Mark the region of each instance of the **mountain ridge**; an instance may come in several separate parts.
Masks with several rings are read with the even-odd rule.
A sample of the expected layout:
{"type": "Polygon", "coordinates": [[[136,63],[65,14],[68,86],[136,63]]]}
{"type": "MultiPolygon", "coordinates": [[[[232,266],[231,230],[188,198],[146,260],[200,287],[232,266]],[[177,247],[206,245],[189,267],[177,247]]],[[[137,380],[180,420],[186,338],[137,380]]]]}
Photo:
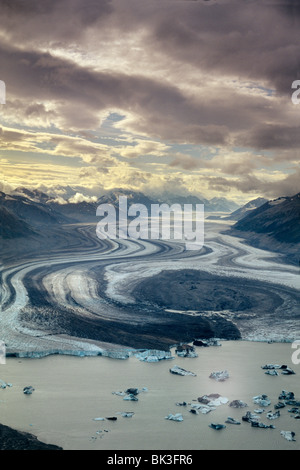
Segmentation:
{"type": "Polygon", "coordinates": [[[246,216],[236,222],[227,232],[234,236],[245,238],[246,242],[256,247],[276,252],[282,253],[298,264],[299,260],[300,246],[300,192],[293,196],[281,197],[267,202],[251,212],[246,216]]]}

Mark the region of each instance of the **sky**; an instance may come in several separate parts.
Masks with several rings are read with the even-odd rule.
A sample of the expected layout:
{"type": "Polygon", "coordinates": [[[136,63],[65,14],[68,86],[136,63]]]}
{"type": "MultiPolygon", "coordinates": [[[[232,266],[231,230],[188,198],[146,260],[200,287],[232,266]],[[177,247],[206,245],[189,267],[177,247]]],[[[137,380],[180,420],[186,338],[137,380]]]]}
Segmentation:
{"type": "Polygon", "coordinates": [[[70,197],[76,193],[79,200],[88,200],[116,188],[130,189],[154,195],[166,191],[181,195],[194,194],[208,198],[223,197],[242,203],[261,196],[271,199],[282,196],[290,196],[300,191],[300,105],[292,102],[292,83],[300,78],[300,1],[290,0],[0,0],[0,79],[6,84],[6,104],[0,104],[0,190],[8,193],[21,186],[38,189],[58,197],[70,197]]]}

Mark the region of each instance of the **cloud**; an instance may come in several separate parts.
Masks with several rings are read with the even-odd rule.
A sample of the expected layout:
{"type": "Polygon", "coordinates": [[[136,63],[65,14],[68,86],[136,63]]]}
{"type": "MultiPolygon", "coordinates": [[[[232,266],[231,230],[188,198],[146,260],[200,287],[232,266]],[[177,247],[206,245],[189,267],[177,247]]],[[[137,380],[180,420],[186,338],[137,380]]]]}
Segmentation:
{"type": "Polygon", "coordinates": [[[167,151],[169,150],[169,146],[161,142],[158,142],[147,140],[136,139],[133,143],[125,146],[120,146],[115,149],[116,153],[125,158],[136,158],[140,156],[150,155],[155,156],[162,156],[166,155],[167,151]]]}
{"type": "Polygon", "coordinates": [[[292,196],[300,192],[299,184],[300,176],[300,169],[296,168],[294,173],[287,176],[281,173],[272,177],[274,178],[260,178],[252,174],[246,175],[237,179],[221,177],[208,177],[209,188],[216,191],[229,191],[234,188],[243,193],[259,194],[271,199],[282,196],[292,196]]]}
{"type": "Polygon", "coordinates": [[[297,187],[299,156],[298,108],[291,101],[291,83],[300,77],[299,8],[291,1],[199,1],[84,0],[46,0],[42,2],[14,0],[0,2],[0,42],[1,78],[7,85],[7,104],[2,108],[0,141],[3,157],[12,159],[16,173],[5,167],[7,182],[14,184],[18,179],[29,180],[30,174],[35,184],[39,176],[48,188],[51,183],[44,164],[35,164],[38,156],[47,158],[55,186],[59,186],[59,174],[66,177],[65,184],[78,185],[78,193],[85,195],[80,186],[99,188],[97,178],[105,188],[121,185],[149,189],[176,182],[180,188],[197,189],[196,182],[204,185],[207,191],[229,191],[243,194],[264,190],[265,194],[297,187]],[[215,156],[208,155],[203,149],[212,146],[217,149],[215,156]],[[24,165],[13,160],[21,151],[24,158],[24,165]],[[55,165],[61,157],[60,170],[55,172],[55,165]],[[157,158],[161,166],[149,165],[157,158]]]}
{"type": "Polygon", "coordinates": [[[78,193],[78,191],[75,195],[70,198],[69,198],[68,202],[70,203],[74,203],[87,202],[95,202],[97,201],[97,197],[95,196],[86,196],[81,193],[78,193]]]}
{"type": "Polygon", "coordinates": [[[85,0],[84,2],[80,0],[44,0],[38,3],[34,0],[3,0],[0,4],[0,13],[2,26],[4,31],[9,38],[22,43],[34,42],[38,38],[41,43],[45,42],[47,44],[52,41],[69,43],[69,41],[76,41],[79,37],[84,35],[87,29],[98,26],[112,11],[112,4],[110,0],[85,0]]]}

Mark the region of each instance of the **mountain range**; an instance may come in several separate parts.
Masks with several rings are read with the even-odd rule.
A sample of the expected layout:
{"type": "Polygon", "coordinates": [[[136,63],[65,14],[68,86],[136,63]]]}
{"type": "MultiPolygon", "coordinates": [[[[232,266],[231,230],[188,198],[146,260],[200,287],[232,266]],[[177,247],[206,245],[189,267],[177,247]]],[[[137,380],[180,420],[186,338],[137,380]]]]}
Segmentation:
{"type": "Polygon", "coordinates": [[[169,193],[156,197],[150,197],[140,192],[117,189],[104,194],[94,202],[81,202],[75,203],[67,201],[59,201],[41,191],[24,188],[19,188],[16,192],[10,195],[0,192],[0,238],[26,237],[37,234],[44,226],[54,226],[58,227],[63,224],[86,223],[97,223],[99,219],[96,215],[97,206],[104,203],[111,204],[117,208],[119,203],[119,195],[127,196],[128,205],[139,203],[149,208],[150,204],[165,203],[171,205],[175,203],[184,204],[205,204],[205,211],[226,212],[232,212],[226,218],[237,222],[230,229],[231,234],[244,238],[251,244],[263,248],[278,251],[296,252],[300,244],[300,192],[292,197],[282,197],[269,201],[263,198],[257,198],[240,207],[235,203],[224,198],[214,198],[210,200],[191,195],[179,196],[169,193]]]}
{"type": "Polygon", "coordinates": [[[128,206],[136,203],[143,204],[150,209],[151,204],[160,204],[165,203],[171,205],[175,203],[184,204],[205,204],[205,211],[220,211],[227,212],[235,209],[239,207],[235,202],[222,198],[216,198],[209,200],[190,195],[184,196],[177,196],[171,193],[167,193],[159,197],[150,197],[140,192],[118,189],[109,192],[99,197],[97,201],[89,202],[84,201],[75,203],[67,200],[58,200],[36,189],[21,188],[17,188],[13,194],[6,194],[0,191],[0,206],[1,210],[0,225],[0,236],[3,238],[13,238],[16,236],[27,236],[38,231],[44,225],[52,225],[76,223],[97,223],[99,219],[96,215],[96,210],[99,204],[111,204],[118,209],[119,200],[119,196],[127,196],[128,206]]]}
{"type": "Polygon", "coordinates": [[[23,220],[17,217],[5,208],[0,206],[0,238],[7,239],[23,237],[26,237],[34,234],[33,229],[23,220]]]}
{"type": "Polygon", "coordinates": [[[252,210],[256,209],[264,204],[268,202],[268,200],[262,197],[260,197],[250,201],[241,207],[234,211],[228,216],[227,215],[226,219],[235,220],[237,221],[243,218],[248,215],[252,210]]]}

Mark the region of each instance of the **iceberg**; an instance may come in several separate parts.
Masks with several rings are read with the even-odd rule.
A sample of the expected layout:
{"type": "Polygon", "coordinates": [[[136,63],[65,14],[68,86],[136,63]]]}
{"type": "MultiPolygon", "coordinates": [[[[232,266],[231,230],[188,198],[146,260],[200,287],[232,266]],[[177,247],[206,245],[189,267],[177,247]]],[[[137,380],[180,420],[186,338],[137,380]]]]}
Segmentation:
{"type": "Polygon", "coordinates": [[[267,395],[263,394],[258,396],[253,397],[253,402],[258,405],[264,407],[269,406],[271,403],[267,395]]]}
{"type": "Polygon", "coordinates": [[[238,425],[242,424],[241,423],[235,419],[231,417],[228,417],[226,421],[224,422],[226,423],[238,425]]]}
{"type": "Polygon", "coordinates": [[[173,359],[173,358],[170,351],[152,350],[148,350],[140,352],[134,354],[136,358],[140,360],[140,361],[153,363],[154,362],[158,362],[162,360],[168,360],[173,359]]]}
{"type": "Polygon", "coordinates": [[[134,412],[122,412],[121,415],[122,417],[131,418],[134,414],[134,412]]]}
{"type": "Polygon", "coordinates": [[[216,409],[215,407],[203,404],[193,404],[191,405],[192,409],[195,409],[203,414],[206,414],[216,409]]]}
{"type": "Polygon", "coordinates": [[[230,408],[231,407],[236,408],[241,408],[249,406],[246,404],[248,403],[246,403],[241,400],[234,400],[229,403],[230,408]]]}
{"type": "Polygon", "coordinates": [[[131,394],[126,395],[123,399],[123,400],[128,401],[138,401],[138,399],[135,395],[131,394]]]}
{"type": "Polygon", "coordinates": [[[265,374],[268,375],[277,376],[279,375],[277,371],[274,369],[270,370],[266,370],[265,374]]]}
{"type": "Polygon", "coordinates": [[[209,377],[214,379],[218,381],[224,381],[228,379],[229,378],[229,374],[227,370],[223,370],[223,371],[212,372],[209,377]]]}
{"type": "Polygon", "coordinates": [[[182,422],[183,420],[182,414],[178,413],[174,414],[169,414],[169,415],[165,417],[165,419],[170,420],[176,421],[178,422],[182,422]]]}
{"type": "Polygon", "coordinates": [[[12,387],[12,384],[10,383],[8,383],[0,379],[0,388],[5,389],[7,387],[12,387]]]}
{"type": "Polygon", "coordinates": [[[176,365],[173,368],[169,369],[172,374],[184,376],[190,375],[191,376],[195,376],[197,375],[190,371],[188,371],[176,365]]]}
{"type": "Polygon", "coordinates": [[[275,419],[280,417],[280,412],[279,410],[273,413],[271,411],[266,414],[268,415],[266,415],[268,419],[275,419]]]}
{"type": "Polygon", "coordinates": [[[281,431],[280,433],[286,440],[291,441],[295,441],[294,436],[295,438],[295,432],[291,431],[281,431]]]}
{"type": "Polygon", "coordinates": [[[226,425],[214,423],[212,423],[208,426],[214,429],[218,430],[226,428],[226,425]]]}

